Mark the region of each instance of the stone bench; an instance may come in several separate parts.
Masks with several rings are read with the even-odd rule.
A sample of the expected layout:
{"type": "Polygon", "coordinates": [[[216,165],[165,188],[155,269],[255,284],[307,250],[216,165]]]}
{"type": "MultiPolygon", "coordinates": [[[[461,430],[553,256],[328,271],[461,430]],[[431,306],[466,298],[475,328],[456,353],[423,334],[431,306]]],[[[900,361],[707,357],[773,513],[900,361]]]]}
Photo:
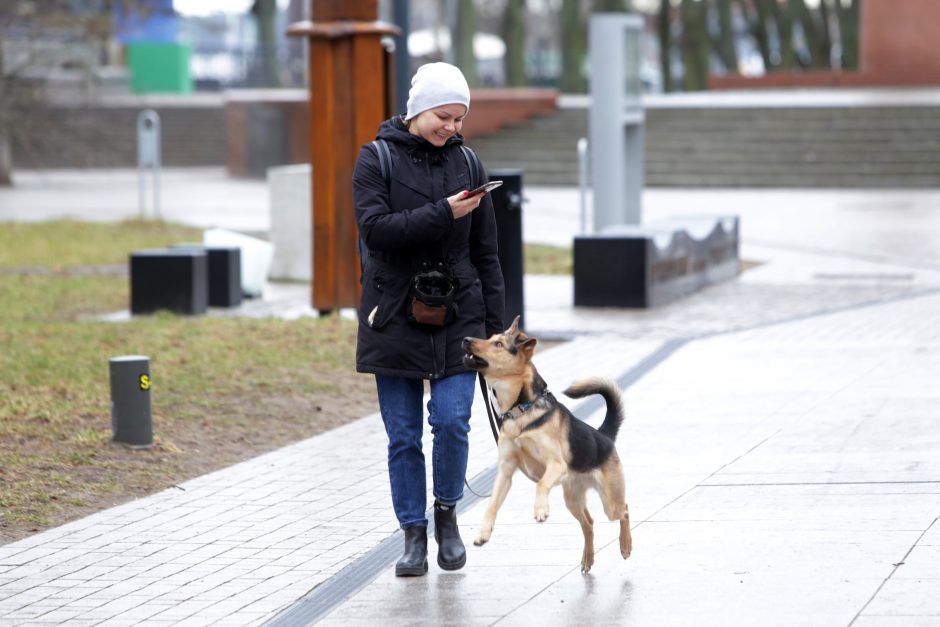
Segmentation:
{"type": "Polygon", "coordinates": [[[707,285],[734,277],[740,272],[739,243],[739,221],[737,217],[695,217],[677,218],[641,226],[614,226],[594,235],[574,237],[574,306],[599,307],[648,308],[664,304],[696,291],[707,285]]]}
{"type": "Polygon", "coordinates": [[[130,258],[130,309],[132,314],[150,314],[162,309],[176,313],[190,315],[204,314],[208,306],[208,256],[205,250],[181,249],[156,249],[131,252],[130,258]]]}

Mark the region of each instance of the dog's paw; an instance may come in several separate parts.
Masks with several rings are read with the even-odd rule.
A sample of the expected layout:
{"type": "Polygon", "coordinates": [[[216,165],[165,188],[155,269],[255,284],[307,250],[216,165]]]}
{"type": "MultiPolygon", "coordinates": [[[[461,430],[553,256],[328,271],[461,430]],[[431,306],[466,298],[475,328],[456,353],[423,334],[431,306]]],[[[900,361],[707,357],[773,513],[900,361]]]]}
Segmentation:
{"type": "Polygon", "coordinates": [[[474,540],[474,546],[481,546],[488,542],[491,536],[492,531],[492,527],[484,527],[479,530],[476,538],[474,540]]]}
{"type": "Polygon", "coordinates": [[[540,523],[546,521],[549,515],[549,510],[548,506],[541,507],[537,505],[535,509],[534,516],[535,520],[540,523]]]}

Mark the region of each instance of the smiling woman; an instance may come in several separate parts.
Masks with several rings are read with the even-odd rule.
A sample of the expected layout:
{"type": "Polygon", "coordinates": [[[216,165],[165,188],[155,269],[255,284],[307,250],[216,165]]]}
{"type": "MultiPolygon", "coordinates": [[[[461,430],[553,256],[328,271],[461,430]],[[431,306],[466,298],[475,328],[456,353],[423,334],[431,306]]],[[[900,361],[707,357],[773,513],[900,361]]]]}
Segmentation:
{"type": "Polygon", "coordinates": [[[458,530],[455,505],[462,497],[467,462],[470,409],[474,394],[475,374],[464,365],[461,343],[466,336],[486,337],[503,328],[503,283],[497,253],[494,207],[487,193],[471,195],[467,192],[488,177],[472,151],[462,145],[461,124],[470,110],[470,89],[460,69],[444,62],[422,65],[413,78],[405,113],[381,123],[375,142],[362,147],[353,175],[354,207],[364,250],[357,355],[357,371],[374,374],[380,409],[388,438],[388,461],[393,507],[405,538],[405,551],[395,570],[397,576],[423,576],[427,571],[426,469],[422,450],[424,381],[430,380],[429,423],[434,434],[432,455],[435,535],[438,542],[438,563],[444,570],[457,570],[465,565],[466,553],[458,530]],[[430,293],[423,284],[433,278],[441,293],[430,293]]]}

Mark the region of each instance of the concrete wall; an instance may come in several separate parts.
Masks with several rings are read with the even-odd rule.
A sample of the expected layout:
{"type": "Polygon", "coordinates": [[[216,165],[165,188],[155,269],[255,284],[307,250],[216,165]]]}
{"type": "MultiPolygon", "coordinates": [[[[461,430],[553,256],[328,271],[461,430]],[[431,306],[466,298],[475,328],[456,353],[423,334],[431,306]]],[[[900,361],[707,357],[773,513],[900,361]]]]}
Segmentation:
{"type": "Polygon", "coordinates": [[[161,120],[162,161],[164,166],[202,166],[223,164],[225,157],[224,126],[221,98],[178,97],[150,98],[136,97],[89,105],[34,108],[17,113],[12,132],[14,166],[23,168],[135,167],[137,162],[136,127],[137,116],[142,110],[151,108],[157,111],[161,120]]]}
{"type": "MultiPolygon", "coordinates": [[[[226,165],[230,176],[264,178],[269,167],[309,162],[309,117],[308,96],[306,90],[245,90],[214,94],[198,94],[190,96],[126,96],[99,101],[32,109],[21,113],[13,132],[13,154],[15,167],[32,168],[136,167],[136,118],[140,111],[151,107],[161,116],[163,166],[195,166],[226,165]]],[[[508,126],[520,125],[533,117],[556,112],[558,92],[548,89],[477,89],[472,92],[471,113],[462,132],[468,139],[490,134],[508,126]]]]}
{"type": "Polygon", "coordinates": [[[312,200],[311,168],[309,164],[299,164],[269,168],[267,173],[270,213],[270,241],[275,248],[269,276],[273,279],[282,280],[311,281],[312,275],[312,217],[311,212],[312,200]]]}

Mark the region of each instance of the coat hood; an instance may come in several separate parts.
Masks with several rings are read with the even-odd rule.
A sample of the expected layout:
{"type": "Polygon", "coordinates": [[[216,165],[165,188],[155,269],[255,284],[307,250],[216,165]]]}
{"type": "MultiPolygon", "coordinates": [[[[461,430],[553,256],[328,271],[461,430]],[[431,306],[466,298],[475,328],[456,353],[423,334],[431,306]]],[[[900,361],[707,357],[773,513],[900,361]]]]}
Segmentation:
{"type": "Polygon", "coordinates": [[[381,123],[376,137],[398,145],[409,153],[413,153],[417,151],[433,154],[464,143],[463,137],[458,133],[448,139],[443,147],[437,147],[421,137],[410,132],[400,116],[395,116],[381,123]]]}

